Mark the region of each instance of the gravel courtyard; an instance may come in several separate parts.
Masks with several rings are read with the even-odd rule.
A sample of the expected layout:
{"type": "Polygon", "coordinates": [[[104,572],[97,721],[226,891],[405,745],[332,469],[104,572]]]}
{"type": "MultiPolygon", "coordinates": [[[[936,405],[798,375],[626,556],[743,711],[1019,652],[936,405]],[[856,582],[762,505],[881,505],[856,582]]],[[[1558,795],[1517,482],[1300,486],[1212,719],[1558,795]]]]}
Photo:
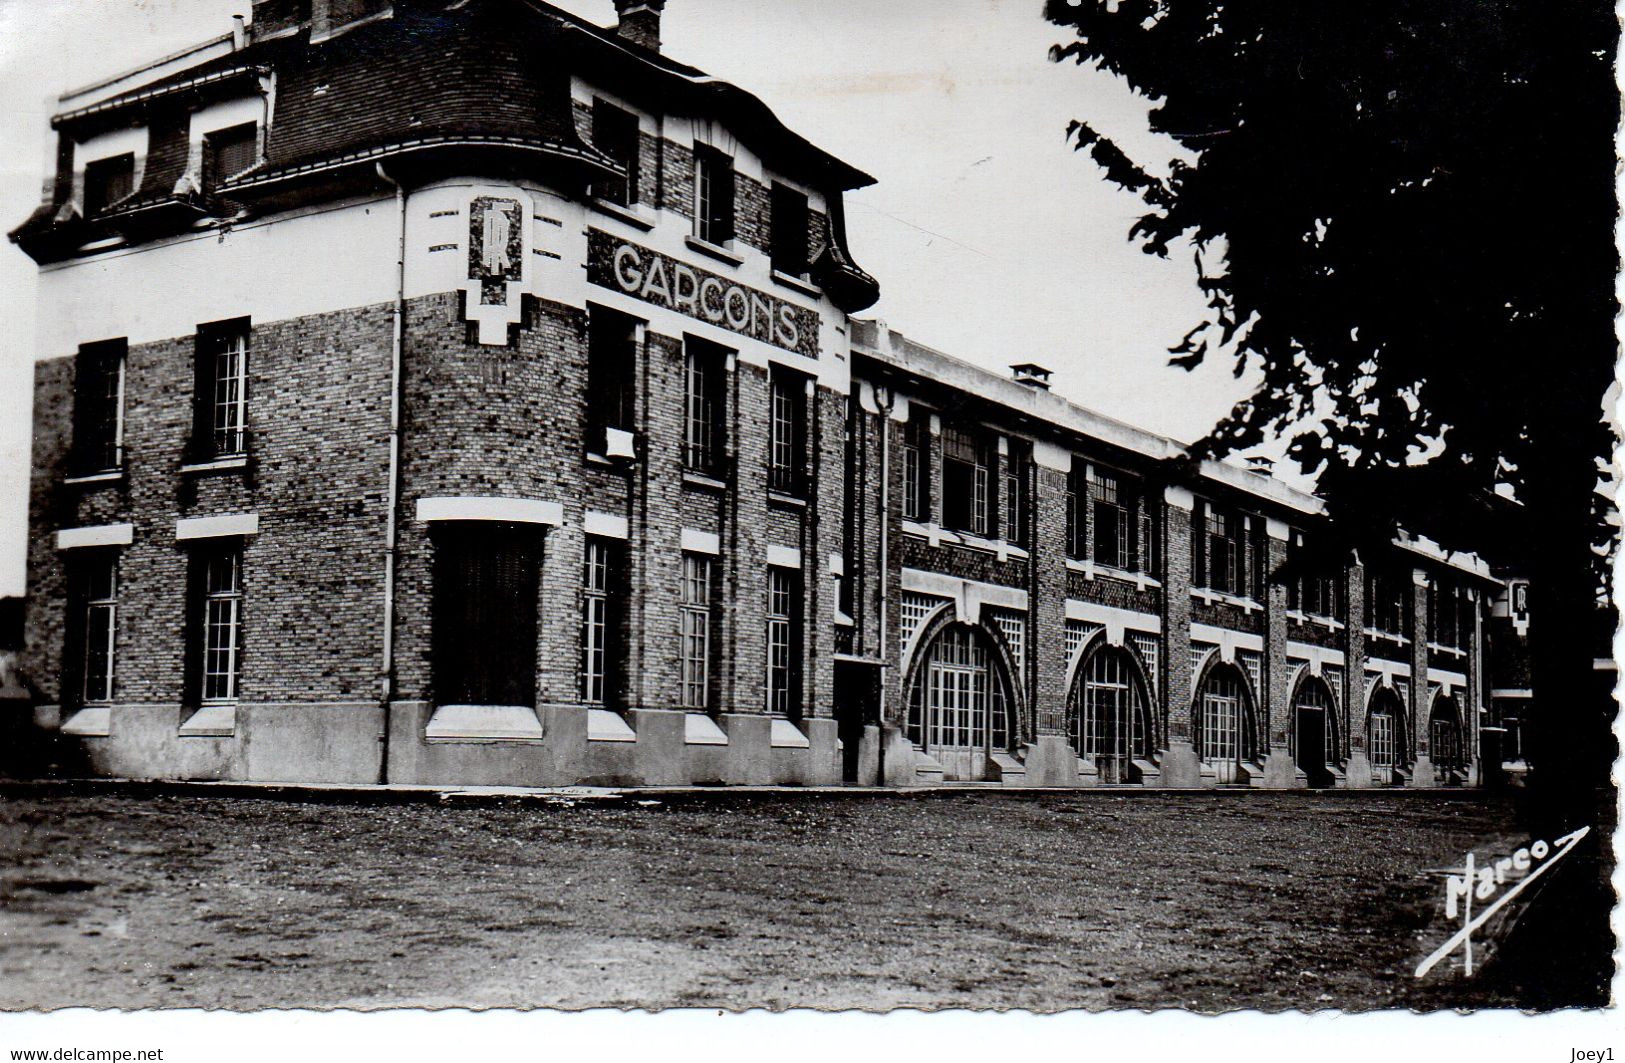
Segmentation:
{"type": "Polygon", "coordinates": [[[1609,967],[1608,893],[1598,836],[1547,877],[1494,964],[1469,981],[1445,966],[1419,984],[1414,965],[1449,936],[1438,869],[1511,851],[1523,842],[1510,799],[1475,795],[1252,793],[683,793],[566,800],[338,802],[307,796],[16,788],[0,796],[0,1008],[119,1007],[722,1007],[1224,1008],[1543,1007],[1604,1004],[1609,967]]]}

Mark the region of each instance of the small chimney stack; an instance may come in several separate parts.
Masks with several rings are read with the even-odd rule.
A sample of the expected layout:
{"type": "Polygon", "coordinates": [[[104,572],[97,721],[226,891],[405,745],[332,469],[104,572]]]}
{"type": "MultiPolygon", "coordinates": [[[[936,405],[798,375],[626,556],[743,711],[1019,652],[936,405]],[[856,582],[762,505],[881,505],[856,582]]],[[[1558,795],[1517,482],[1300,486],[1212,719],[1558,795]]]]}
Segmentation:
{"type": "Polygon", "coordinates": [[[659,52],[661,47],[660,30],[661,16],[666,0],[614,0],[619,21],[615,31],[623,40],[654,52],[659,52]]]}
{"type": "Polygon", "coordinates": [[[245,16],[241,14],[232,15],[233,22],[232,35],[233,51],[239,51],[244,48],[246,41],[245,16]]]}
{"type": "Polygon", "coordinates": [[[1049,391],[1052,371],[1045,367],[1032,363],[1023,363],[1010,366],[1013,378],[1017,382],[1041,390],[1049,391]]]}
{"type": "Polygon", "coordinates": [[[1264,455],[1257,454],[1246,457],[1248,471],[1265,476],[1273,476],[1274,460],[1264,455]]]}

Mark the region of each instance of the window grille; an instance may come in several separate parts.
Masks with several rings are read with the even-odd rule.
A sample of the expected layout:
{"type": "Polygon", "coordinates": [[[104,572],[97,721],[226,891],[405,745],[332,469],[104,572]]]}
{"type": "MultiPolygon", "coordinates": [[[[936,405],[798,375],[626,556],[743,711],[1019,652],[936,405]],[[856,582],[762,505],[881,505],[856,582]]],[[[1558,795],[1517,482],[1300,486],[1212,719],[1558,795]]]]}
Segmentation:
{"type": "Polygon", "coordinates": [[[242,455],[247,451],[247,377],[250,348],[250,326],[246,319],[207,326],[200,329],[197,368],[197,457],[204,459],[242,455]]]}
{"type": "Polygon", "coordinates": [[[773,491],[799,495],[804,489],[806,403],[808,383],[805,378],[776,371],[770,381],[769,486],[773,491]]]}
{"type": "Polygon", "coordinates": [[[965,429],[945,428],[942,435],[943,455],[943,497],[944,525],[977,535],[987,535],[992,533],[990,498],[991,463],[986,442],[965,429]]]}
{"type": "Polygon", "coordinates": [[[725,244],[734,238],[734,173],[731,159],[714,149],[704,146],[696,146],[694,155],[695,213],[695,235],[698,239],[714,244],[725,244]]]}
{"type": "Polygon", "coordinates": [[[911,405],[903,436],[904,470],[904,516],[912,520],[927,521],[931,519],[931,449],[930,414],[918,405],[911,405]]]}
{"type": "Polygon", "coordinates": [[[588,704],[602,705],[608,701],[611,693],[609,687],[617,633],[615,629],[616,620],[612,612],[612,597],[618,577],[617,543],[598,537],[588,537],[585,545],[582,584],[582,698],[588,704]]]}
{"type": "Polygon", "coordinates": [[[723,441],[723,380],[725,372],[720,354],[691,339],[685,345],[685,411],[684,462],[689,469],[710,474],[720,470],[723,441]]]}
{"type": "Polygon", "coordinates": [[[126,354],[127,344],[122,340],[81,346],[75,366],[73,443],[75,463],[79,471],[89,473],[120,469],[123,463],[123,407],[126,354]]]}
{"type": "Polygon", "coordinates": [[[1128,639],[1138,652],[1145,666],[1148,676],[1151,696],[1156,699],[1159,689],[1159,651],[1158,640],[1152,635],[1129,634],[1128,639]]]}
{"type": "Polygon", "coordinates": [[[712,613],[711,601],[712,563],[710,557],[685,552],[682,559],[680,598],[680,693],[682,708],[704,710],[709,707],[709,673],[712,613]]]}
{"type": "Polygon", "coordinates": [[[919,629],[925,618],[943,603],[943,599],[939,599],[917,594],[905,593],[902,597],[900,604],[899,645],[900,651],[906,649],[908,642],[919,629]]]}
{"type": "Polygon", "coordinates": [[[235,548],[212,553],[204,562],[204,644],[202,700],[206,702],[232,701],[238,697],[242,594],[241,585],[241,554],[235,548]]]}
{"type": "Polygon", "coordinates": [[[799,720],[801,714],[800,667],[802,652],[800,633],[800,572],[790,569],[769,567],[767,583],[767,647],[768,667],[767,700],[769,713],[799,720]]]}
{"type": "Polygon", "coordinates": [[[1017,682],[1025,686],[1025,621],[1020,616],[1001,610],[992,613],[992,618],[1003,636],[1010,653],[1017,676],[1017,682]]]}
{"type": "Polygon", "coordinates": [[[81,694],[84,704],[104,704],[113,701],[113,693],[118,586],[117,559],[114,555],[99,556],[99,551],[80,562],[76,572],[82,609],[80,637],[83,649],[81,694]]]}
{"type": "Polygon", "coordinates": [[[1094,524],[1094,561],[1099,564],[1120,569],[1128,568],[1131,560],[1131,523],[1126,495],[1117,476],[1097,470],[1091,479],[1090,490],[1094,524]]]}

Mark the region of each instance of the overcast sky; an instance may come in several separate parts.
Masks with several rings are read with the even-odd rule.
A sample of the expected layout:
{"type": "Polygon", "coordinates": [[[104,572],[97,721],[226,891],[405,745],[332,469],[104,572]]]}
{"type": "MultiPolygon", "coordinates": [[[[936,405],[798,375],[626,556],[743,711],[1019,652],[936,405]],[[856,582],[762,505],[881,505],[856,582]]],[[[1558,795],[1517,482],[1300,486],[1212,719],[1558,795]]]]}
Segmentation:
{"type": "MultiPolygon", "coordinates": [[[[1089,160],[1072,152],[1064,137],[1067,121],[1083,115],[1156,169],[1174,149],[1144,133],[1144,106],[1121,86],[1090,70],[1049,64],[1046,50],[1061,34],[1042,20],[1039,0],[669,0],[663,31],[667,53],[757,93],[802,135],[877,177],[878,185],[849,196],[849,236],[856,261],[881,281],[882,301],[865,313],[918,340],[999,371],[1014,362],[1034,361],[1055,369],[1055,390],[1102,413],[1184,440],[1198,437],[1243,394],[1226,365],[1211,364],[1193,374],[1166,367],[1166,350],[1204,310],[1188,253],[1164,262],[1144,255],[1125,240],[1140,201],[1104,183],[1089,160]]],[[[226,31],[233,13],[250,11],[250,0],[0,0],[0,229],[13,229],[39,200],[52,96],[226,31]]],[[[33,334],[33,263],[8,242],[0,251],[0,496],[0,595],[22,592],[33,334]]],[[[607,26],[615,21],[612,0],[557,0],[559,6],[607,26]]]]}

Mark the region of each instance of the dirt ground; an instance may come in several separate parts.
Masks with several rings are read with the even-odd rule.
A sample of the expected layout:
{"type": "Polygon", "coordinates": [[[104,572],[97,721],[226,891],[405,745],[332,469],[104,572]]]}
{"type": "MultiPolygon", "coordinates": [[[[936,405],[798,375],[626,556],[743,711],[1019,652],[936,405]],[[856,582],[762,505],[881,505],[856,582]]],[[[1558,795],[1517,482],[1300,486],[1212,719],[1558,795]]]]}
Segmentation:
{"type": "Polygon", "coordinates": [[[696,793],[548,803],[369,802],[17,788],[0,796],[0,1008],[119,1007],[824,1007],[1322,1009],[1602,1005],[1610,970],[1603,846],[1575,853],[1528,906],[1533,947],[1514,928],[1498,962],[1471,980],[1444,966],[1420,983],[1410,973],[1448,935],[1439,869],[1510,852],[1523,841],[1510,800],[1479,795],[1050,793],[790,794],[696,793]]]}

